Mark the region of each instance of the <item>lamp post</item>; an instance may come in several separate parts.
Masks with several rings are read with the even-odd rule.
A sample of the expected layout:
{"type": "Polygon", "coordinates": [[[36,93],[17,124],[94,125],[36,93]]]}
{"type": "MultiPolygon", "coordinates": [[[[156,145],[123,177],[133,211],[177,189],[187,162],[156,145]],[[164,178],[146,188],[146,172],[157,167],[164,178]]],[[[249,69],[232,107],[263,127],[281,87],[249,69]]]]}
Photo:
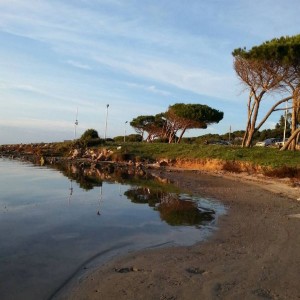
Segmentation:
{"type": "Polygon", "coordinates": [[[106,106],[106,117],[105,126],[105,130],[104,139],[106,140],[107,126],[108,113],[108,109],[109,105],[108,103],[106,106]]]}
{"type": "Polygon", "coordinates": [[[128,122],[127,120],[124,125],[124,144],[126,141],[126,125],[128,122]]]}

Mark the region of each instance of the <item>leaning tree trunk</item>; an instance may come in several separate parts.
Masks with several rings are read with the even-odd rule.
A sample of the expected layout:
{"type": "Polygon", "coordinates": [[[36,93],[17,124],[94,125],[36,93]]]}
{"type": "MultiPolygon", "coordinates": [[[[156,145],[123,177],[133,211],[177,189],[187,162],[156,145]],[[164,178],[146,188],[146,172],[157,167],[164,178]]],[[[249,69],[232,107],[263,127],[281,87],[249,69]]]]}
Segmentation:
{"type": "Polygon", "coordinates": [[[248,136],[246,142],[245,147],[249,148],[251,146],[253,138],[254,133],[256,132],[256,127],[255,129],[258,114],[260,103],[260,99],[255,97],[255,103],[253,108],[253,112],[250,124],[250,127],[248,131],[248,136]]]}
{"type": "Polygon", "coordinates": [[[186,130],[186,126],[185,128],[183,128],[181,133],[178,139],[177,143],[180,143],[183,136],[186,130]]]}
{"type": "Polygon", "coordinates": [[[246,128],[243,138],[242,145],[242,147],[245,147],[247,139],[249,134],[250,126],[250,118],[248,117],[246,128]]]}
{"type": "Polygon", "coordinates": [[[300,131],[297,135],[296,140],[296,145],[300,144],[299,143],[300,135],[300,131]]]}
{"type": "MultiPolygon", "coordinates": [[[[292,111],[291,128],[291,133],[293,136],[293,133],[297,130],[298,124],[299,113],[300,107],[300,102],[299,87],[297,87],[293,92],[293,103],[292,107],[293,107],[292,111]]],[[[295,150],[296,146],[296,137],[298,136],[295,136],[295,137],[291,142],[289,146],[290,151],[291,150],[295,150]]]]}
{"type": "Polygon", "coordinates": [[[242,143],[242,147],[245,147],[246,145],[246,141],[247,141],[250,129],[251,120],[255,103],[256,102],[252,103],[252,98],[254,94],[252,90],[249,95],[247,107],[248,107],[248,114],[247,123],[246,127],[245,132],[242,143]]]}
{"type": "Polygon", "coordinates": [[[171,131],[169,137],[168,143],[171,144],[173,141],[175,136],[175,132],[173,131],[171,131]]]}
{"type": "Polygon", "coordinates": [[[253,136],[256,131],[256,125],[260,103],[263,97],[263,95],[267,92],[263,89],[257,96],[254,90],[252,90],[249,96],[248,105],[248,119],[247,126],[244,138],[245,139],[243,147],[245,147],[249,148],[252,144],[253,136]]]}
{"type": "Polygon", "coordinates": [[[285,98],[284,98],[279,101],[273,105],[271,109],[269,110],[265,116],[261,121],[259,124],[258,126],[257,124],[256,130],[259,130],[269,117],[273,112],[280,110],[286,110],[286,108],[277,108],[279,105],[283,103],[288,101],[288,100],[292,99],[292,96],[290,96],[285,98]]]}
{"type": "Polygon", "coordinates": [[[294,141],[296,138],[300,133],[300,128],[298,128],[291,136],[288,140],[280,150],[281,151],[283,151],[288,149],[292,141],[294,141]]]}
{"type": "MultiPolygon", "coordinates": [[[[293,107],[291,121],[291,134],[292,134],[296,131],[297,127],[297,115],[296,100],[297,99],[293,98],[293,107]]],[[[296,136],[295,137],[290,143],[289,148],[291,150],[295,150],[295,146],[296,146],[295,140],[296,136]]]]}

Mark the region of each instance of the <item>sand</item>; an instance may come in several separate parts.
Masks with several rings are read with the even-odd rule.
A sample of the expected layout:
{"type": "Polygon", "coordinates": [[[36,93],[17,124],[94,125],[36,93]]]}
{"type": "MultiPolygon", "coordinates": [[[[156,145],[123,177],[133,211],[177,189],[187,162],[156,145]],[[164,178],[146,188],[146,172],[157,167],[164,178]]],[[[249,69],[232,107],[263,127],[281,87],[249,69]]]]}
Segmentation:
{"type": "Polygon", "coordinates": [[[145,250],[134,253],[109,261],[92,272],[88,272],[79,278],[59,294],[54,299],[119,299],[189,299],[300,299],[300,195],[299,188],[292,187],[284,180],[272,180],[244,175],[217,174],[213,176],[195,171],[159,171],[161,176],[172,180],[174,184],[186,191],[202,196],[220,200],[227,208],[227,213],[218,219],[218,230],[207,240],[189,247],[179,247],[145,250]]]}

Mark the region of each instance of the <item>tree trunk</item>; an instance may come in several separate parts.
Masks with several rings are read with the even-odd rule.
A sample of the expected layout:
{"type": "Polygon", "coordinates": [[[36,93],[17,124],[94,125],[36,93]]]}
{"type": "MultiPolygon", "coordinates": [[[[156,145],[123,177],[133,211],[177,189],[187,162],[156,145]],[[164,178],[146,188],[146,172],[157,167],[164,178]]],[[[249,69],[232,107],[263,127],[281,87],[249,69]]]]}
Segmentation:
{"type": "Polygon", "coordinates": [[[255,133],[255,128],[253,128],[251,127],[248,132],[248,137],[246,141],[245,147],[248,148],[251,146],[254,133],[255,133]]]}
{"type": "Polygon", "coordinates": [[[249,124],[250,126],[250,120],[248,117],[248,119],[245,132],[242,143],[242,147],[245,147],[247,138],[248,138],[250,128],[249,124]]]}
{"type": "Polygon", "coordinates": [[[248,128],[246,128],[247,134],[247,136],[245,132],[245,136],[246,138],[243,147],[247,147],[248,148],[251,146],[254,133],[256,132],[256,125],[260,103],[266,91],[262,90],[257,97],[256,92],[252,91],[249,96],[248,105],[248,128]],[[253,101],[252,107],[250,107],[251,105],[252,99],[253,101]],[[254,97],[254,100],[251,98],[254,97]]]}
{"type": "MultiPolygon", "coordinates": [[[[297,129],[298,124],[299,106],[299,87],[295,89],[293,93],[293,105],[291,123],[291,136],[297,129]]],[[[294,139],[295,140],[292,140],[289,146],[290,151],[291,150],[295,150],[296,146],[296,135],[294,139]]]]}
{"type": "Polygon", "coordinates": [[[251,146],[254,133],[256,132],[256,128],[255,127],[257,119],[260,103],[260,99],[262,98],[256,98],[255,96],[255,104],[253,108],[254,113],[252,114],[251,115],[252,119],[250,125],[250,129],[248,131],[248,137],[246,141],[245,147],[249,148],[251,146]]]}
{"type": "Polygon", "coordinates": [[[168,143],[170,143],[168,144],[172,143],[175,135],[175,132],[173,131],[170,132],[168,143]]]}
{"type": "MultiPolygon", "coordinates": [[[[296,106],[295,99],[293,99],[293,107],[291,121],[291,132],[292,136],[293,134],[296,130],[297,128],[296,113],[296,109],[295,104],[296,106]]],[[[289,149],[291,150],[295,150],[296,142],[295,144],[295,139],[294,139],[290,142],[289,149]]],[[[295,137],[296,139],[296,136],[295,137]]]]}
{"type": "Polygon", "coordinates": [[[185,128],[183,128],[178,140],[177,143],[180,143],[183,136],[186,130],[186,126],[185,128]]]}
{"type": "Polygon", "coordinates": [[[288,100],[292,99],[292,96],[290,96],[285,98],[284,98],[279,101],[273,105],[271,109],[270,109],[262,120],[256,128],[256,130],[259,130],[261,127],[266,121],[272,113],[273,112],[274,112],[279,105],[283,103],[288,101],[288,100]]]}
{"type": "Polygon", "coordinates": [[[247,123],[246,127],[245,132],[242,143],[242,147],[245,147],[246,145],[246,141],[247,141],[250,129],[251,118],[252,116],[254,106],[254,102],[252,105],[252,107],[251,108],[252,98],[254,94],[252,90],[249,95],[248,102],[247,107],[248,105],[248,116],[247,123]]]}
{"type": "Polygon", "coordinates": [[[288,140],[280,150],[281,151],[287,150],[289,147],[292,141],[294,141],[300,132],[300,128],[298,128],[291,136],[288,140]]]}

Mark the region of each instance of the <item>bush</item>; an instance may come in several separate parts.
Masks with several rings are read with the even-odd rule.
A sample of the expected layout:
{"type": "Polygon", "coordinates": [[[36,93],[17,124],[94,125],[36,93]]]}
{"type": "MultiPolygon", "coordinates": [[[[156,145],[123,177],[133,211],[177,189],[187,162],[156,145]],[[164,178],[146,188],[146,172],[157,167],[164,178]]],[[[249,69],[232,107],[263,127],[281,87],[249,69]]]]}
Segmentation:
{"type": "MultiPolygon", "coordinates": [[[[128,142],[141,142],[142,140],[142,136],[139,134],[130,134],[125,137],[125,141],[128,142]]],[[[116,136],[115,138],[114,136],[114,141],[118,143],[124,142],[124,136],[116,136]]]]}
{"type": "Polygon", "coordinates": [[[85,140],[85,145],[89,147],[96,146],[103,144],[104,144],[104,140],[103,140],[99,138],[91,138],[93,139],[85,140]]]}
{"type": "Polygon", "coordinates": [[[115,138],[114,136],[114,141],[118,143],[124,142],[124,136],[116,136],[115,138]]]}
{"type": "Polygon", "coordinates": [[[141,142],[142,140],[142,136],[139,134],[131,134],[127,136],[126,137],[126,141],[131,142],[141,142]]]}
{"type": "Polygon", "coordinates": [[[87,129],[82,135],[80,138],[81,141],[88,141],[92,139],[98,139],[99,137],[98,132],[94,129],[87,129]]]}

